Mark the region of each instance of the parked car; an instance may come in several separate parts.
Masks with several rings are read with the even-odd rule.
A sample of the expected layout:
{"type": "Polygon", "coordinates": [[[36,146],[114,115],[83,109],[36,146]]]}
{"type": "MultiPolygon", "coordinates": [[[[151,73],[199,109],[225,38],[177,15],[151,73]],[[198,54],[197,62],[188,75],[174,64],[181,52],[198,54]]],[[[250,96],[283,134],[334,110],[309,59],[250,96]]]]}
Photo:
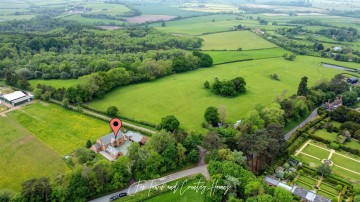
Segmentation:
{"type": "Polygon", "coordinates": [[[111,201],[113,201],[119,199],[119,196],[117,195],[115,195],[111,197],[110,200],[111,201]]]}
{"type": "Polygon", "coordinates": [[[120,193],[118,196],[119,198],[127,196],[127,193],[123,192],[125,193],[120,193]]]}

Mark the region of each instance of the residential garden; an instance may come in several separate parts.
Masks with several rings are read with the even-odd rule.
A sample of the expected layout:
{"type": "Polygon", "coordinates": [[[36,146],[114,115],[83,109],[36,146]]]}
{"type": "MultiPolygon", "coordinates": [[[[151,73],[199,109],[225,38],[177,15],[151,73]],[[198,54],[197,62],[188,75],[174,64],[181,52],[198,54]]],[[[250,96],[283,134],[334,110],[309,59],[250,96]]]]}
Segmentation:
{"type": "Polygon", "coordinates": [[[360,153],[359,132],[360,127],[359,122],[360,113],[357,111],[344,106],[340,106],[332,111],[327,111],[322,108],[318,110],[319,116],[296,131],[288,141],[290,145],[287,149],[287,153],[291,156],[285,164],[278,164],[275,170],[276,177],[284,180],[287,184],[292,186],[296,185],[332,200],[333,201],[352,201],[356,190],[360,181],[360,153]]]}

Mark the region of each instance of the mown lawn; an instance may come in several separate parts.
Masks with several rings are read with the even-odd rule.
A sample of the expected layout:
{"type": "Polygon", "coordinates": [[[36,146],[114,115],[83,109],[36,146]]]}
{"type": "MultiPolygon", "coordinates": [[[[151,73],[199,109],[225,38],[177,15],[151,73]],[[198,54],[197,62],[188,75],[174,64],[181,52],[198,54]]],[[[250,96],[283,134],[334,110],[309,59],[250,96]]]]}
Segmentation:
{"type": "Polygon", "coordinates": [[[38,102],[33,104],[25,106],[20,110],[14,111],[8,114],[10,116],[26,128],[44,143],[56,151],[62,156],[71,152],[80,147],[85,146],[86,141],[89,140],[94,141],[100,137],[110,132],[110,128],[106,122],[68,110],[54,104],[42,103],[38,102]]]}
{"type": "Polygon", "coordinates": [[[320,186],[320,189],[323,190],[324,190],[331,193],[332,194],[336,196],[337,194],[338,196],[338,192],[335,188],[335,186],[328,184],[327,184],[323,182],[322,182],[320,186]]]}
{"type": "Polygon", "coordinates": [[[42,84],[49,85],[55,88],[63,88],[61,87],[68,88],[76,85],[78,81],[75,79],[63,80],[59,80],[55,79],[53,80],[31,80],[29,81],[32,87],[35,88],[38,84],[42,84]]]}
{"type": "Polygon", "coordinates": [[[40,141],[35,137],[31,133],[15,120],[11,117],[0,117],[0,160],[0,189],[11,189],[17,191],[19,191],[23,182],[32,178],[39,178],[44,176],[48,177],[52,177],[56,174],[63,174],[69,169],[59,154],[40,141]]]}
{"type": "Polygon", "coordinates": [[[303,152],[310,155],[314,156],[321,159],[327,159],[330,153],[331,152],[317,147],[313,145],[308,144],[305,149],[301,151],[303,152]]]}
{"type": "Polygon", "coordinates": [[[332,141],[336,141],[337,135],[337,133],[333,133],[335,132],[331,133],[327,132],[326,129],[320,129],[322,130],[318,130],[313,134],[311,135],[322,138],[326,140],[332,141]]]}
{"type": "Polygon", "coordinates": [[[345,142],[344,145],[344,146],[354,149],[360,150],[360,143],[357,141],[353,139],[349,142],[345,142]]]}
{"type": "Polygon", "coordinates": [[[321,165],[322,163],[320,162],[322,161],[314,158],[301,153],[297,156],[296,155],[296,159],[300,160],[299,161],[307,164],[311,166],[310,167],[316,168],[317,167],[321,165]]]}
{"type": "Polygon", "coordinates": [[[163,116],[170,115],[175,115],[182,124],[179,126],[189,131],[205,131],[201,128],[201,124],[204,120],[203,116],[207,107],[212,106],[218,107],[223,106],[227,109],[227,115],[226,120],[233,123],[242,118],[258,103],[266,105],[272,103],[275,97],[279,95],[286,89],[288,97],[295,93],[301,78],[305,75],[309,77],[308,86],[312,85],[322,78],[331,78],[342,71],[321,67],[314,57],[302,56],[298,56],[295,61],[287,61],[282,58],[266,59],[219,65],[209,68],[203,68],[196,70],[169,76],[150,82],[127,86],[118,88],[108,93],[101,99],[96,100],[89,103],[90,106],[101,110],[106,110],[110,105],[118,106],[120,115],[158,124],[163,116]],[[247,93],[233,98],[222,97],[214,94],[209,90],[202,86],[207,79],[211,84],[216,76],[221,80],[228,79],[232,79],[238,76],[244,77],[247,84],[247,93]],[[278,73],[280,81],[272,80],[269,76],[274,73],[278,73]]]}
{"type": "Polygon", "coordinates": [[[350,159],[345,157],[337,154],[338,153],[334,153],[331,159],[331,161],[335,162],[333,163],[340,166],[354,171],[358,173],[360,173],[360,158],[357,158],[353,156],[351,156],[349,157],[353,159],[350,159]]]}
{"type": "MultiPolygon", "coordinates": [[[[351,181],[355,180],[359,182],[360,182],[360,175],[357,174],[344,169],[340,168],[336,166],[332,166],[331,168],[333,173],[348,180],[353,180],[351,181]]],[[[345,166],[341,165],[339,165],[343,167],[345,166]]]]}
{"type": "Polygon", "coordinates": [[[249,59],[261,59],[268,58],[281,57],[285,54],[289,52],[281,48],[271,48],[267,49],[259,50],[237,51],[201,51],[208,54],[212,57],[214,64],[217,64],[226,62],[242,60],[249,59]]]}
{"type": "Polygon", "coordinates": [[[202,39],[204,39],[203,44],[204,45],[200,48],[203,50],[236,50],[240,48],[243,50],[270,48],[277,47],[276,45],[271,43],[255,34],[249,31],[233,31],[231,32],[227,32],[212,34],[201,36],[202,39]]]}

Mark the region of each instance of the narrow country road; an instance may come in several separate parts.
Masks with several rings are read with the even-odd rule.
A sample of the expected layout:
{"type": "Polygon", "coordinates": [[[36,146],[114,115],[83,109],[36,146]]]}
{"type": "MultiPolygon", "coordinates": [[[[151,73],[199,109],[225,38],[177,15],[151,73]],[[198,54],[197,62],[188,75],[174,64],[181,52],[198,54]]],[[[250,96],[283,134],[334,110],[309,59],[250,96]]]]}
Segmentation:
{"type": "MultiPolygon", "coordinates": [[[[140,131],[149,132],[147,133],[155,134],[156,132],[156,131],[146,128],[129,123],[125,121],[122,121],[122,122],[125,127],[128,126],[139,130],[140,131]]],[[[83,112],[86,114],[93,116],[98,117],[105,120],[109,120],[110,122],[111,118],[109,117],[95,112],[82,108],[83,112]]],[[[61,102],[53,99],[50,99],[50,101],[54,103],[62,105],[61,104],[61,102]]],[[[73,109],[77,109],[78,108],[72,105],[69,105],[69,107],[73,109]]]]}
{"type": "Polygon", "coordinates": [[[285,140],[288,140],[291,136],[297,129],[301,127],[307,123],[311,121],[318,115],[317,112],[318,108],[317,108],[309,115],[310,116],[301,123],[286,134],[284,137],[285,140]]]}
{"type": "Polygon", "coordinates": [[[90,201],[91,202],[106,202],[110,201],[110,198],[121,193],[127,193],[128,195],[132,195],[137,193],[141,191],[147,190],[156,186],[170,182],[181,178],[191,176],[197,174],[203,174],[208,181],[210,179],[209,174],[207,170],[207,165],[202,165],[204,166],[199,166],[189,169],[177,172],[157,179],[151,180],[143,180],[145,181],[136,182],[133,184],[128,188],[121,191],[110,194],[90,201]]]}

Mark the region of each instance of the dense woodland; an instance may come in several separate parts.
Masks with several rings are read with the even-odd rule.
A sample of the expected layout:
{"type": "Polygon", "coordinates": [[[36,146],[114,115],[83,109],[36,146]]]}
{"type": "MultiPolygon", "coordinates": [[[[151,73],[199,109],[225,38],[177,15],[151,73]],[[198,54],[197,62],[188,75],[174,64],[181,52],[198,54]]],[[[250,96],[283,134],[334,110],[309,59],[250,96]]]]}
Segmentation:
{"type": "MultiPolygon", "coordinates": [[[[22,75],[28,79],[36,78],[49,79],[62,79],[75,78],[95,72],[103,71],[107,71],[113,68],[123,67],[136,73],[143,68],[152,68],[145,65],[150,63],[155,64],[167,62],[171,64],[166,67],[171,66],[174,59],[197,60],[196,56],[192,56],[191,53],[183,50],[192,50],[201,47],[201,39],[194,37],[180,37],[158,31],[154,29],[134,27],[115,31],[106,31],[75,23],[54,19],[49,19],[40,17],[29,21],[13,21],[0,24],[0,53],[0,75],[4,76],[5,72],[10,69],[22,75]]],[[[184,61],[185,66],[189,61],[184,61]]]]}

